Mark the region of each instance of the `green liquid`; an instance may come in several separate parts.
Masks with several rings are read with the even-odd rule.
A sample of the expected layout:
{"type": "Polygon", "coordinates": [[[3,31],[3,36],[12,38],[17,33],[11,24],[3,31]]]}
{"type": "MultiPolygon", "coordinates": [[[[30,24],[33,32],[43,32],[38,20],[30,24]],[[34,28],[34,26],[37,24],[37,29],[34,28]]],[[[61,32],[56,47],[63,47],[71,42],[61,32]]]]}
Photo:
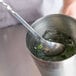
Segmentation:
{"type": "Polygon", "coordinates": [[[72,38],[64,33],[58,32],[53,36],[49,34],[47,34],[50,32],[46,33],[45,34],[44,38],[50,41],[58,42],[63,44],[65,47],[65,48],[64,52],[58,55],[53,56],[47,55],[46,55],[42,49],[42,45],[40,44],[35,43],[33,47],[32,53],[37,57],[44,60],[49,61],[58,61],[66,59],[74,55],[75,53],[76,48],[75,50],[75,44],[72,38]],[[49,35],[49,39],[47,36],[49,35]]]}

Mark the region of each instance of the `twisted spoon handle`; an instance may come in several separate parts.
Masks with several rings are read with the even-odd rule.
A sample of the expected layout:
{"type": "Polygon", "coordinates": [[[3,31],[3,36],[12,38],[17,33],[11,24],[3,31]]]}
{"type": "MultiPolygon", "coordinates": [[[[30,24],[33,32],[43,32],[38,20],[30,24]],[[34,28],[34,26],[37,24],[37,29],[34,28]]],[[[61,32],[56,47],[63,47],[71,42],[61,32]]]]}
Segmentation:
{"type": "Polygon", "coordinates": [[[11,8],[8,4],[3,1],[0,2],[1,3],[6,7],[8,11],[12,13],[12,15],[20,21],[32,34],[38,39],[42,39],[43,41],[43,38],[30,26],[20,15],[11,8]]]}

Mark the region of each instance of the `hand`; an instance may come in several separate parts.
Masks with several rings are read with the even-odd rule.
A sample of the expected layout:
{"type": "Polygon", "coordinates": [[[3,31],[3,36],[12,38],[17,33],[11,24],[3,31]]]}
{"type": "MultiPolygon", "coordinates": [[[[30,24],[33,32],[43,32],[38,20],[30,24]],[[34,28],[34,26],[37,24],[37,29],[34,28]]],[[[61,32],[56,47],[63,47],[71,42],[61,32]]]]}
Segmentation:
{"type": "Polygon", "coordinates": [[[64,4],[62,12],[63,14],[68,15],[76,19],[76,0],[64,0],[64,4]]]}

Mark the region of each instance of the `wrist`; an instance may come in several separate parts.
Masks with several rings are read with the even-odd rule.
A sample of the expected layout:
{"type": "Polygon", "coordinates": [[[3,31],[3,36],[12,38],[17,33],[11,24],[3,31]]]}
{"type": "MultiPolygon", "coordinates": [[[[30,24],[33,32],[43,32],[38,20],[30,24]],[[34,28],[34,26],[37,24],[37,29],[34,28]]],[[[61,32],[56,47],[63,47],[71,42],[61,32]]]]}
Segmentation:
{"type": "Polygon", "coordinates": [[[76,0],[64,0],[63,3],[63,5],[62,12],[65,13],[69,7],[70,6],[73,4],[75,4],[76,0]]]}
{"type": "Polygon", "coordinates": [[[76,1],[76,0],[64,0],[63,2],[65,7],[66,6],[67,6],[76,1]]]}

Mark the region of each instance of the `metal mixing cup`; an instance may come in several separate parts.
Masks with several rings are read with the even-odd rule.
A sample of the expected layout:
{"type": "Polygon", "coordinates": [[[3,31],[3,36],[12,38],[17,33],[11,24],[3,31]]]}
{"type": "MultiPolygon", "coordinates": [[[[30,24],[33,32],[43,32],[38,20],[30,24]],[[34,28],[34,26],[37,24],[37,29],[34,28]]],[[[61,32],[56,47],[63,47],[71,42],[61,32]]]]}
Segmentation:
{"type": "MultiPolygon", "coordinates": [[[[76,76],[76,57],[75,53],[71,56],[70,57],[63,60],[57,61],[46,61],[39,58],[34,55],[33,55],[31,51],[33,50],[32,48],[34,44],[35,40],[36,41],[34,36],[29,32],[28,32],[26,36],[26,44],[29,50],[30,51],[33,58],[36,63],[36,64],[38,67],[42,75],[43,76],[76,76]]],[[[58,30],[65,33],[73,38],[73,39],[76,45],[76,20],[68,16],[59,14],[52,14],[54,15],[50,15],[40,19],[33,23],[32,26],[42,37],[44,33],[48,30],[54,30],[52,29],[50,28],[53,27],[54,27],[58,30]]]]}

